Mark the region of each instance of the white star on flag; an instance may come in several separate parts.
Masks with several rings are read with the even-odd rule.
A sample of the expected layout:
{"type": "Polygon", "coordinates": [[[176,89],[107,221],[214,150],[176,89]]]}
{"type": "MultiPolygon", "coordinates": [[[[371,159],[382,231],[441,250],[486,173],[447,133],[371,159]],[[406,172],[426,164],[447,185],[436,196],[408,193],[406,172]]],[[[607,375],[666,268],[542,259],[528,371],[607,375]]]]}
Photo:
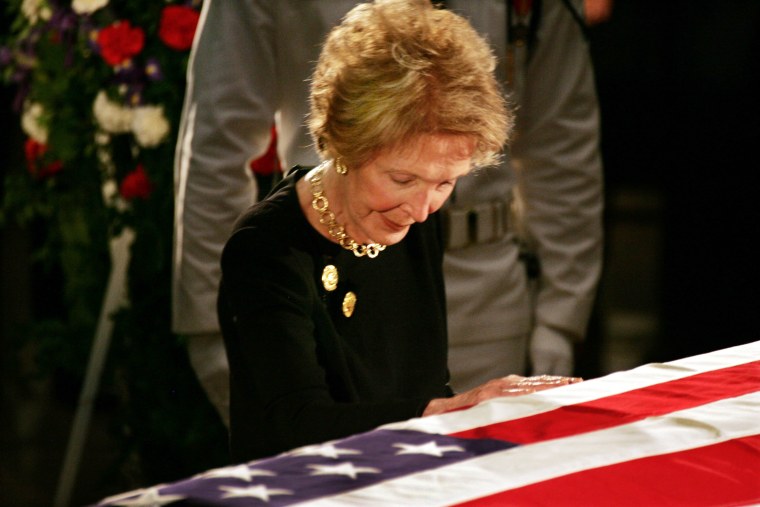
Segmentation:
{"type": "Polygon", "coordinates": [[[224,498],[242,497],[257,498],[268,503],[270,496],[279,495],[292,495],[293,491],[282,489],[270,489],[265,485],[256,485],[243,488],[235,487],[222,486],[218,489],[228,492],[221,497],[224,498]]]}
{"type": "Polygon", "coordinates": [[[431,441],[424,444],[419,445],[400,443],[394,444],[394,447],[401,449],[395,455],[412,454],[425,454],[438,457],[442,457],[445,452],[462,452],[465,450],[461,447],[455,445],[439,446],[435,441],[431,441]]]}
{"type": "Polygon", "coordinates": [[[340,455],[352,455],[361,454],[361,451],[352,449],[338,448],[332,443],[326,443],[326,444],[307,446],[293,451],[289,454],[292,456],[318,456],[335,459],[338,459],[340,455]]]}
{"type": "Polygon", "coordinates": [[[273,472],[261,469],[252,469],[245,465],[236,466],[213,469],[196,476],[198,478],[235,478],[243,480],[247,482],[251,482],[252,478],[258,476],[273,476],[277,475],[273,472]]]}
{"type": "Polygon", "coordinates": [[[161,495],[161,494],[156,486],[148,489],[137,490],[138,496],[116,502],[113,505],[124,507],[160,507],[186,498],[185,496],[179,495],[161,495]]]}
{"type": "Polygon", "coordinates": [[[356,479],[357,475],[361,473],[381,473],[381,470],[371,467],[355,467],[350,461],[336,465],[320,465],[316,464],[308,466],[314,471],[309,474],[312,475],[345,475],[354,479],[356,479]]]}

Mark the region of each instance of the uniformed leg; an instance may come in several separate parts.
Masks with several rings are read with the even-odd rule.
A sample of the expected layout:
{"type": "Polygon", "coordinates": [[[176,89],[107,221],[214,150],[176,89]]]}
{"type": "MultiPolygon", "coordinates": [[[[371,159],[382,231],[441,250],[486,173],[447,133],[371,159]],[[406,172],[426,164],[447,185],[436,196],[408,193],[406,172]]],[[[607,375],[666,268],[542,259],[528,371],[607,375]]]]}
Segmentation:
{"type": "Polygon", "coordinates": [[[230,402],[229,387],[229,367],[221,333],[193,334],[188,339],[188,352],[191,364],[201,385],[226,426],[229,428],[229,406],[230,402]]]}

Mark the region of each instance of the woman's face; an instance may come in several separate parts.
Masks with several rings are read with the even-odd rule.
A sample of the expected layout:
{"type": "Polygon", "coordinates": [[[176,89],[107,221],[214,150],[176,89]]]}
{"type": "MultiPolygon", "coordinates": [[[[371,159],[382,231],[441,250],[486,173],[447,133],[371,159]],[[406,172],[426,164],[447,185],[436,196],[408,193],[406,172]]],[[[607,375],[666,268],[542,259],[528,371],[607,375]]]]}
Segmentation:
{"type": "Polygon", "coordinates": [[[414,141],[396,149],[382,151],[371,161],[339,178],[346,178],[341,220],[350,236],[360,243],[374,242],[389,245],[397,243],[403,239],[413,223],[425,221],[430,213],[437,211],[451,194],[458,178],[467,174],[471,168],[471,159],[474,149],[474,141],[468,137],[445,134],[422,135],[414,141]]]}

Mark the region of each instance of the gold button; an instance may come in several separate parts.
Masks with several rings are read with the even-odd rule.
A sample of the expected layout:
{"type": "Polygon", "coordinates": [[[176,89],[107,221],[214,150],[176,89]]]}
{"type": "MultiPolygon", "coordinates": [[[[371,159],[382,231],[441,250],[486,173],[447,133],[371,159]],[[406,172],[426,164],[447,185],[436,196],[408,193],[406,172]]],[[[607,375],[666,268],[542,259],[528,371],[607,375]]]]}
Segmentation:
{"type": "Polygon", "coordinates": [[[356,294],[350,291],[346,293],[346,294],[343,300],[342,306],[342,310],[345,317],[351,317],[354,311],[357,300],[356,294]]]}
{"type": "Polygon", "coordinates": [[[333,265],[326,265],[323,270],[321,279],[324,287],[327,291],[334,291],[337,287],[338,282],[339,278],[337,268],[333,265]]]}

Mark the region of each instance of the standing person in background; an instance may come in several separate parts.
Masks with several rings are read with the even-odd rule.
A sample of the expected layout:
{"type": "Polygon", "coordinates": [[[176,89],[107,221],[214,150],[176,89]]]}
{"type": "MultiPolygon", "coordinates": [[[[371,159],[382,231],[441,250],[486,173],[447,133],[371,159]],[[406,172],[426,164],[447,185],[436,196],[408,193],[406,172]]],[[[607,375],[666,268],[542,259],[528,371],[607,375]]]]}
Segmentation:
{"type": "MultiPolygon", "coordinates": [[[[446,211],[448,246],[444,262],[449,318],[451,386],[458,392],[492,378],[513,373],[570,375],[573,370],[573,344],[583,338],[601,267],[602,174],[598,146],[598,111],[590,58],[582,27],[580,2],[553,0],[526,2],[498,0],[451,0],[445,6],[465,16],[490,41],[498,58],[497,76],[505,85],[518,116],[512,153],[502,165],[462,178],[446,211]],[[540,266],[530,281],[521,254],[527,244],[540,266]],[[518,217],[509,213],[517,188],[524,206],[518,217]]],[[[189,353],[199,377],[222,414],[228,413],[227,368],[215,311],[221,249],[236,217],[255,199],[255,187],[247,169],[247,161],[266,151],[272,119],[278,117],[279,151],[285,167],[318,163],[305,124],[307,82],[324,36],[356,2],[351,1],[253,0],[238,2],[206,0],[189,67],[187,93],[176,157],[176,207],[174,269],[174,332],[189,336],[189,353]]]]}
{"type": "Polygon", "coordinates": [[[175,223],[173,277],[173,331],[187,337],[189,357],[202,385],[227,424],[229,408],[228,366],[216,313],[221,251],[236,218],[257,199],[256,183],[248,169],[249,161],[262,155],[269,145],[272,122],[277,118],[279,155],[284,164],[316,165],[319,161],[305,126],[305,116],[308,110],[308,80],[325,35],[356,2],[352,0],[310,1],[294,0],[243,0],[205,0],[188,67],[188,82],[175,159],[175,223]]]}
{"type": "Polygon", "coordinates": [[[592,66],[584,30],[581,2],[553,0],[537,1],[447,0],[446,7],[464,14],[489,41],[500,59],[496,74],[505,84],[516,113],[516,130],[509,156],[501,168],[461,180],[449,206],[449,247],[444,261],[450,328],[450,364],[453,389],[465,389],[507,372],[568,375],[574,368],[573,346],[583,339],[601,270],[603,188],[599,138],[599,113],[592,66]],[[516,210],[506,221],[502,210],[516,210]]]}

